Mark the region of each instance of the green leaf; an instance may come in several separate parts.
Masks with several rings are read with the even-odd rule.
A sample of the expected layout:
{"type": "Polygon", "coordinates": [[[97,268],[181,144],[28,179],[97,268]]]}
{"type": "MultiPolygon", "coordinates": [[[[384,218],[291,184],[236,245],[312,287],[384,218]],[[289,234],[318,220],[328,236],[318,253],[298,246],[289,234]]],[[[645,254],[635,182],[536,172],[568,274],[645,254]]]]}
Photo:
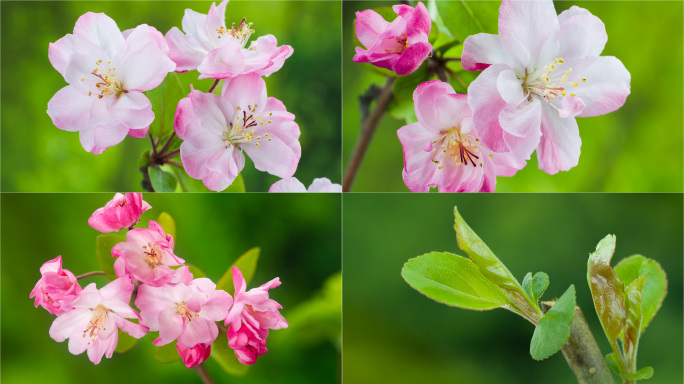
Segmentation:
{"type": "Polygon", "coordinates": [[[432,76],[426,65],[422,65],[412,73],[402,76],[398,76],[393,85],[393,92],[395,97],[399,100],[409,100],[413,101],[413,93],[420,84],[429,80],[432,76]]]}
{"type": "Polygon", "coordinates": [[[241,173],[240,173],[229,187],[225,190],[222,192],[245,192],[246,190],[244,180],[241,173]]]}
{"type": "Polygon", "coordinates": [[[500,1],[473,1],[459,0],[457,1],[437,1],[437,7],[445,24],[454,37],[462,42],[469,36],[482,32],[486,33],[497,34],[500,1]]]}
{"type": "Polygon", "coordinates": [[[641,369],[636,373],[626,374],[625,377],[626,379],[637,380],[641,380],[650,379],[653,375],[654,372],[652,367],[645,367],[641,369]]]}
{"type": "Polygon", "coordinates": [[[149,129],[151,134],[159,138],[173,131],[173,126],[176,108],[179,101],[188,95],[176,73],[171,72],[166,77],[162,83],[157,87],[151,90],[145,92],[145,94],[151,102],[155,118],[151,124],[149,129]]]}
{"type": "Polygon", "coordinates": [[[443,252],[433,252],[411,259],[404,265],[401,274],[404,279],[411,287],[430,298],[441,303],[466,309],[481,310],[488,310],[504,306],[510,303],[502,289],[485,277],[471,260],[454,254],[443,252]]]}
{"type": "Polygon", "coordinates": [[[178,180],[181,187],[183,191],[188,192],[212,192],[204,186],[203,182],[199,179],[195,179],[189,176],[184,170],[178,169],[178,180]]]}
{"type": "Polygon", "coordinates": [[[131,336],[124,332],[120,329],[118,329],[118,341],[115,350],[118,353],[122,353],[126,352],[134,347],[138,343],[138,339],[131,336]]]}
{"type": "Polygon", "coordinates": [[[150,154],[151,150],[149,148],[145,150],[144,150],[138,160],[137,165],[139,168],[143,167],[148,166],[150,159],[150,154]]]}
{"type": "Polygon", "coordinates": [[[155,348],[154,358],[161,363],[166,364],[172,363],[182,359],[175,345],[175,342],[171,342],[171,343],[161,346],[155,348]]]}
{"type": "Polygon", "coordinates": [[[96,241],[96,255],[100,263],[101,268],[109,279],[113,281],[117,278],[115,274],[113,266],[116,258],[112,257],[111,250],[117,243],[126,241],[126,238],[117,234],[102,234],[97,236],[96,241]]]}
{"type": "Polygon", "coordinates": [[[625,289],[625,294],[624,303],[626,311],[626,319],[624,331],[624,346],[625,356],[630,356],[632,362],[636,358],[638,341],[641,333],[642,313],[642,289],[647,276],[642,276],[631,282],[625,289]]]}
{"type": "Polygon", "coordinates": [[[618,374],[620,374],[620,365],[617,359],[615,354],[611,352],[605,356],[605,360],[610,369],[614,372],[618,374]]]}
{"type": "Polygon", "coordinates": [[[596,311],[605,333],[612,344],[620,333],[624,326],[626,317],[626,311],[623,304],[624,290],[624,286],[613,270],[610,266],[610,261],[613,255],[616,243],[616,239],[614,235],[608,235],[598,243],[595,253],[590,254],[588,262],[588,272],[587,276],[596,311]]]}
{"type": "Polygon", "coordinates": [[[232,295],[234,294],[234,288],[232,272],[232,267],[237,267],[241,271],[247,286],[249,284],[254,275],[260,253],[260,247],[256,247],[249,250],[239,257],[227,270],[217,283],[217,289],[225,290],[227,292],[232,295]]]}
{"type": "Polygon", "coordinates": [[[233,350],[228,346],[227,335],[223,330],[220,330],[218,336],[214,342],[212,343],[210,356],[217,362],[226,373],[236,376],[243,376],[248,372],[250,365],[241,364],[237,359],[233,350]]]}
{"type": "Polygon", "coordinates": [[[533,359],[538,360],[546,359],[560,350],[566,343],[570,335],[570,327],[574,318],[575,308],[575,288],[572,284],[566,291],[541,319],[535,329],[531,342],[530,349],[530,353],[533,359]]]}
{"type": "Polygon", "coordinates": [[[664,271],[658,262],[640,255],[634,255],[620,261],[615,268],[615,272],[624,284],[629,284],[640,276],[648,276],[643,286],[641,293],[642,310],[643,314],[641,329],[642,334],[660,308],[667,293],[667,278],[664,271]]]}
{"type": "Polygon", "coordinates": [[[161,226],[164,230],[166,234],[171,235],[176,240],[176,225],[174,220],[171,215],[166,212],[163,212],[158,216],[157,221],[161,226]]]}
{"type": "Polygon", "coordinates": [[[407,124],[414,123],[418,121],[415,114],[414,104],[412,99],[408,100],[400,100],[393,98],[390,102],[388,109],[388,113],[393,117],[400,120],[405,120],[407,124]]]}
{"type": "Polygon", "coordinates": [[[163,170],[157,167],[149,167],[148,170],[149,175],[152,186],[155,192],[174,192],[176,188],[177,182],[176,176],[172,173],[163,170]]]}
{"type": "Polygon", "coordinates": [[[523,280],[522,285],[525,292],[531,297],[534,302],[537,302],[542,295],[545,291],[549,284],[549,279],[548,275],[543,272],[537,272],[533,278],[531,273],[528,273],[523,280]]]}
{"type": "Polygon", "coordinates": [[[208,276],[201,270],[197,267],[191,264],[187,263],[184,264],[189,267],[189,270],[192,274],[194,278],[203,278],[208,276]]]}

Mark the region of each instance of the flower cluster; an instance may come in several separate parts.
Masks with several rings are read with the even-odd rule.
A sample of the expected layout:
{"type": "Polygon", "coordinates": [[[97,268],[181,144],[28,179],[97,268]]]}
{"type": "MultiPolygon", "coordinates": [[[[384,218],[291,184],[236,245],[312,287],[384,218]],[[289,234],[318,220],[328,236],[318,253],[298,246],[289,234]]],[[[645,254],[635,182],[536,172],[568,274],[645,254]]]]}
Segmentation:
{"type": "Polygon", "coordinates": [[[48,113],[57,127],[69,131],[79,131],[82,145],[87,151],[97,154],[122,141],[126,135],[138,138],[145,137],[154,118],[151,102],[143,92],[158,87],[170,72],[199,71],[199,79],[214,79],[214,83],[206,93],[192,88],[190,94],[178,102],[173,123],[174,131],[160,151],[152,136],[153,153],[152,166],[167,163],[182,167],[190,177],[201,180],[209,190],[220,191],[231,185],[245,166],[245,153],[250,157],[257,169],[284,178],[293,177],[301,158],[300,129],[294,117],[280,100],[267,96],[266,84],[262,76],[268,76],[279,70],[294,51],[290,45],[279,45],[273,34],[250,39],[255,31],[245,17],[237,24],[227,25],[225,16],[228,0],[224,0],[217,7],[214,2],[206,15],[187,9],[182,19],[182,30],[174,26],[165,35],[145,24],[122,33],[114,21],[104,14],[87,13],[78,19],[72,33],[49,45],[49,57],[52,64],[70,84],[58,92],[48,103],[48,113]],[[169,147],[175,134],[182,140],[179,148],[169,147]],[[212,94],[222,80],[221,95],[212,94]],[[182,164],[171,161],[179,152],[182,164]]]}
{"type": "Polygon", "coordinates": [[[211,345],[219,335],[219,321],[228,328],[224,330],[229,344],[242,364],[254,364],[258,356],[266,352],[266,340],[270,329],[286,328],[289,324],[279,312],[282,307],[269,297],[269,290],[280,285],[279,277],[247,292],[245,279],[238,268],[232,267],[235,296],[221,290],[208,278],[195,278],[182,259],[174,254],[174,240],[156,221],[150,221],[148,228],[130,228],[138,222],[143,211],[152,208],[142,200],[141,193],[129,193],[124,196],[117,194],[114,199],[95,212],[89,221],[92,227],[105,233],[129,227],[125,240],[112,247],[116,279],[99,290],[93,282],[82,289],[73,273],[62,268],[61,256],[44,263],[40,270],[42,276],[30,294],[31,298],[35,297],[35,306],[41,306],[56,317],[50,329],[50,337],[59,342],[69,339],[68,348],[71,353],[80,354],[86,351],[90,360],[97,365],[104,356],[111,358],[118,342],[119,330],[139,339],[151,331],[160,333],[152,343],[159,347],[176,341],[176,348],[185,365],[189,368],[203,362],[211,354],[211,345]],[[130,304],[132,297],[139,312],[130,304]]]}
{"type": "MultiPolygon", "coordinates": [[[[467,37],[463,43],[462,66],[466,70],[483,72],[468,86],[468,95],[457,95],[448,83],[431,81],[420,84],[414,92],[413,99],[418,122],[399,128],[398,135],[404,150],[403,181],[412,192],[425,192],[436,186],[440,192],[493,192],[497,176],[512,176],[527,163],[536,149],[539,168],[550,174],[569,170],[578,164],[581,142],[576,117],[597,116],[617,110],[623,105],[630,92],[630,74],[618,58],[600,56],[608,39],[604,24],[587,10],[574,6],[557,16],[552,0],[533,1],[503,0],[499,10],[498,35],[481,33],[467,37]]],[[[356,27],[357,37],[370,51],[364,51],[358,47],[354,60],[394,70],[397,75],[404,75],[418,68],[428,55],[418,55],[410,51],[415,45],[428,43],[422,39],[429,33],[429,19],[423,20],[424,8],[420,2],[415,10],[407,6],[394,6],[399,17],[390,24],[372,10],[357,13],[356,27]]]]}

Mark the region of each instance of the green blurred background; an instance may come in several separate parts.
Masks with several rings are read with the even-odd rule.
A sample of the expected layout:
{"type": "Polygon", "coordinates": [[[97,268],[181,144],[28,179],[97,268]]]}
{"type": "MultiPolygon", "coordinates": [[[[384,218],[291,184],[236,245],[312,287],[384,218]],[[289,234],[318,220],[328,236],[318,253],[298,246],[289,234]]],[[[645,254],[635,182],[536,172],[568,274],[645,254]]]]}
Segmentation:
{"type": "MultiPolygon", "coordinates": [[[[1,6],[2,100],[2,191],[140,191],[141,174],[136,163],[144,149],[151,147],[148,139],[127,138],[121,143],[96,156],[82,150],[77,133],[59,130],[52,123],[46,112],[49,99],[67,83],[48,61],[48,44],[72,32],[77,18],[88,11],[105,13],[116,21],[121,30],[147,23],[165,34],[173,26],[179,27],[186,7],[206,15],[211,5],[210,1],[90,2],[83,1],[65,2],[3,2],[1,6]]],[[[279,44],[291,45],[295,52],[285,63],[283,68],[266,79],[269,95],[280,99],[295,116],[301,130],[302,157],[295,176],[307,186],[317,177],[327,177],[336,183],[341,183],[340,135],[341,105],[341,54],[340,50],[341,2],[288,1],[230,1],[226,11],[227,25],[246,17],[256,31],[252,38],[268,34],[276,36],[279,44]]],[[[263,191],[280,178],[255,169],[248,156],[243,174],[247,191],[263,191]]],[[[192,71],[179,75],[188,92],[191,82],[197,89],[206,91],[213,80],[197,81],[198,71],[192,71]]]]}
{"type": "MultiPolygon", "coordinates": [[[[538,169],[536,155],[533,155],[527,166],[512,178],[497,177],[497,192],[518,191],[551,192],[558,191],[615,191],[645,192],[654,191],[679,192],[684,189],[682,95],[683,72],[683,3],[678,1],[559,1],[554,3],[558,13],[574,5],[585,8],[604,21],[609,39],[602,55],[619,57],[631,74],[631,93],[621,110],[603,116],[577,119],[582,140],[582,152],[578,166],[570,170],[551,176],[538,169]]],[[[345,1],[343,5],[343,152],[345,168],[358,137],[360,117],[358,97],[372,84],[384,85],[384,76],[353,61],[355,12],[382,6],[390,6],[397,2],[379,1],[367,2],[345,1]]],[[[403,154],[396,132],[405,122],[385,114],[373,139],[352,190],[357,191],[408,191],[402,180],[403,154]]]]}
{"type": "MultiPolygon", "coordinates": [[[[177,227],[175,253],[202,270],[215,282],[242,253],[255,246],[261,247],[261,255],[256,273],[248,288],[258,286],[278,276],[283,284],[270,292],[270,296],[284,307],[281,312],[291,325],[287,329],[271,331],[267,345],[269,352],[259,358],[246,377],[227,376],[210,357],[206,365],[215,383],[339,383],[341,300],[340,272],[341,248],[341,196],[337,194],[230,195],[226,194],[145,194],[144,199],[154,208],[143,214],[144,225],[165,210],[174,217],[177,227]]],[[[30,383],[90,383],[97,378],[97,383],[202,383],[198,375],[180,362],[165,365],[153,360],[154,347],[148,335],[129,351],[104,360],[96,367],[89,361],[86,354],[75,356],[69,353],[66,342],[58,343],[49,337],[48,331],[55,317],[40,307],[36,309],[28,295],[40,276],[39,268],[46,261],[62,254],[63,266],[77,275],[100,269],[95,252],[95,238],[99,233],[87,225],[88,216],[112,198],[112,194],[2,194],[1,280],[2,316],[2,367],[0,381],[7,384],[30,383]]],[[[108,281],[103,275],[81,279],[82,288],[93,281],[100,288],[108,281]]]]}
{"type": "Polygon", "coordinates": [[[540,383],[569,384],[577,382],[561,353],[538,363],[529,356],[529,347],[534,327],[521,317],[502,309],[480,312],[450,307],[431,300],[409,287],[400,274],[403,264],[411,258],[433,251],[446,251],[466,256],[458,249],[453,228],[453,208],[456,204],[465,220],[520,281],[527,272],[545,271],[550,277],[550,285],[543,299],[558,298],[570,284],[575,284],[578,304],[582,309],[603,353],[611,352],[593,307],[586,277],[588,255],[606,234],[616,234],[618,243],[612,265],[635,253],[658,260],[668,275],[668,293],[662,307],[640,339],[638,367],[653,366],[655,374],[648,384],[682,383],[683,340],[682,321],[682,254],[682,194],[470,194],[466,195],[346,194],[344,198],[343,321],[344,381],[351,383],[463,383],[467,384],[494,383],[521,384],[540,383]]]}

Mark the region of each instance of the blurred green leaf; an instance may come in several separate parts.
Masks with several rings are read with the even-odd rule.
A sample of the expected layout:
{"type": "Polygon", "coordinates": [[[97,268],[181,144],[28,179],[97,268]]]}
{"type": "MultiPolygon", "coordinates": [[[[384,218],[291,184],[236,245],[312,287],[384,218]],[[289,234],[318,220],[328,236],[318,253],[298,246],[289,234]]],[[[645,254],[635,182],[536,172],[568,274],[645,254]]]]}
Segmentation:
{"type": "Polygon", "coordinates": [[[620,366],[615,354],[611,352],[605,356],[605,360],[610,369],[614,372],[620,374],[620,366]]]}
{"type": "Polygon", "coordinates": [[[151,149],[148,148],[143,151],[139,159],[137,164],[139,168],[147,166],[149,164],[150,156],[151,149]]]}
{"type": "Polygon", "coordinates": [[[210,192],[210,190],[204,186],[202,180],[192,178],[184,170],[178,169],[178,179],[180,184],[183,191],[188,192],[210,192]]]}
{"type": "Polygon", "coordinates": [[[624,286],[623,284],[610,266],[610,261],[613,255],[616,244],[616,239],[614,235],[608,235],[598,243],[595,253],[590,254],[588,262],[588,272],[587,277],[592,295],[596,311],[605,333],[612,344],[619,335],[625,324],[626,312],[623,302],[624,292],[624,286]]]}
{"type": "Polygon", "coordinates": [[[454,254],[436,252],[432,252],[412,259],[404,264],[401,274],[404,279],[411,287],[430,298],[441,303],[466,309],[481,310],[487,310],[497,308],[510,303],[502,289],[485,277],[471,260],[454,254]]]}
{"type": "Polygon", "coordinates": [[[395,97],[400,100],[408,100],[413,101],[413,94],[416,88],[422,83],[430,80],[431,74],[426,65],[424,64],[411,73],[403,76],[398,76],[393,85],[393,92],[395,97]]]}
{"type": "Polygon", "coordinates": [[[174,220],[170,214],[166,212],[161,212],[157,219],[157,223],[164,229],[165,233],[172,236],[175,241],[176,237],[176,225],[174,220]]]}
{"type": "Polygon", "coordinates": [[[200,269],[194,265],[187,263],[184,264],[189,267],[189,270],[192,274],[194,278],[203,278],[208,276],[200,269]]]}
{"type": "Polygon", "coordinates": [[[660,308],[667,293],[667,278],[665,272],[657,261],[645,257],[641,255],[633,255],[622,260],[615,266],[615,272],[624,284],[629,284],[640,276],[648,276],[641,291],[641,297],[643,317],[641,325],[642,334],[660,308]]]}
{"type": "Polygon", "coordinates": [[[112,257],[111,250],[113,246],[120,242],[126,241],[126,238],[117,234],[102,234],[97,236],[96,241],[96,253],[102,269],[110,280],[115,280],[116,277],[113,266],[116,258],[112,257]]]}
{"type": "Polygon", "coordinates": [[[225,190],[222,192],[245,192],[246,190],[244,180],[241,173],[240,173],[229,187],[225,190]]]}
{"type": "Polygon", "coordinates": [[[418,121],[415,113],[414,104],[412,99],[408,100],[400,100],[393,98],[388,107],[388,114],[397,119],[404,120],[408,124],[414,123],[418,121]]]}
{"type": "Polygon", "coordinates": [[[249,371],[250,365],[246,365],[242,364],[238,361],[234,351],[228,346],[227,335],[223,330],[219,330],[219,334],[212,344],[210,357],[214,359],[225,372],[231,375],[238,376],[244,376],[249,371]]]}
{"type": "Polygon", "coordinates": [[[431,23],[431,27],[430,32],[428,36],[428,41],[429,43],[434,45],[434,44],[437,40],[439,36],[439,29],[435,22],[433,20],[431,23]]]}
{"type": "Polygon", "coordinates": [[[638,341],[641,333],[642,313],[642,288],[647,276],[642,276],[631,282],[625,289],[625,296],[624,303],[626,311],[626,318],[624,332],[623,344],[624,354],[628,361],[636,361],[638,341]]]}
{"type": "Polygon", "coordinates": [[[171,342],[171,343],[161,346],[155,348],[154,356],[155,360],[159,361],[160,363],[167,364],[175,362],[181,360],[181,357],[175,345],[175,342],[171,342]]]}
{"type": "Polygon", "coordinates": [[[570,335],[570,327],[574,317],[576,303],[575,290],[574,284],[570,286],[566,291],[541,319],[535,329],[531,342],[530,349],[530,353],[533,359],[538,360],[546,359],[561,349],[567,341],[570,335]]]}
{"type": "Polygon", "coordinates": [[[486,33],[496,34],[498,29],[498,21],[500,1],[472,1],[461,0],[457,1],[437,1],[437,7],[444,23],[455,38],[463,42],[468,36],[483,32],[486,33]]]}
{"type": "Polygon", "coordinates": [[[124,332],[120,329],[118,329],[118,341],[115,350],[118,353],[122,353],[126,352],[134,347],[138,343],[138,339],[131,336],[124,332]]]}
{"type": "Polygon", "coordinates": [[[149,128],[151,133],[158,138],[173,131],[173,126],[177,105],[180,100],[188,95],[176,73],[170,72],[166,77],[162,83],[156,88],[145,92],[146,95],[151,102],[155,118],[149,128]]]}
{"type": "Polygon", "coordinates": [[[167,171],[165,171],[157,167],[149,167],[148,170],[149,175],[152,186],[155,192],[174,192],[176,188],[177,182],[175,175],[167,171]]]}
{"type": "Polygon", "coordinates": [[[645,367],[641,369],[636,373],[627,374],[626,373],[625,378],[633,380],[641,380],[650,379],[653,375],[654,372],[652,367],[645,367]]]}
{"type": "Polygon", "coordinates": [[[232,267],[237,267],[242,273],[245,280],[245,284],[248,286],[255,273],[260,252],[260,247],[256,247],[249,250],[242,255],[228,268],[224,274],[219,280],[217,284],[217,289],[225,290],[227,292],[232,295],[234,294],[234,288],[232,272],[232,267]]]}

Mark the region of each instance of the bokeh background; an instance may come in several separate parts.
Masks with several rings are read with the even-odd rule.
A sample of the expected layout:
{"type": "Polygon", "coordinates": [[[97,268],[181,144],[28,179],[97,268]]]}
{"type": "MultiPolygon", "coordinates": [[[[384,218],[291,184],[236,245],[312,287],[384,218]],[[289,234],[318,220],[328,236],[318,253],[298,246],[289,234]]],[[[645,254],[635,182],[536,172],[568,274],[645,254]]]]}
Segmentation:
{"type": "MultiPolygon", "coordinates": [[[[175,254],[203,270],[215,283],[240,255],[256,245],[262,249],[256,273],[248,288],[258,286],[278,276],[283,284],[270,292],[270,297],[284,306],[281,312],[290,324],[289,328],[270,332],[267,351],[244,377],[227,376],[211,357],[205,363],[215,383],[339,383],[341,300],[340,255],[341,245],[341,196],[329,194],[236,195],[232,194],[145,194],[144,199],[154,207],[143,214],[142,226],[165,210],[176,220],[175,254]]],[[[67,342],[58,343],[49,337],[48,331],[55,318],[42,308],[35,308],[29,294],[40,276],[39,268],[46,261],[62,254],[63,266],[77,275],[100,269],[95,252],[95,239],[99,233],[87,225],[88,216],[112,198],[114,194],[4,194],[2,199],[1,280],[2,315],[1,319],[2,361],[1,382],[9,384],[32,383],[90,383],[97,378],[98,383],[201,383],[199,376],[179,362],[166,365],[153,360],[154,348],[148,335],[129,351],[103,360],[95,367],[85,354],[74,356],[68,352],[67,342]]],[[[93,282],[100,288],[109,281],[103,275],[80,279],[81,287],[93,282]]]]}
{"type": "Polygon", "coordinates": [[[542,383],[570,384],[577,382],[561,353],[538,363],[529,356],[529,346],[535,328],[523,318],[503,309],[479,312],[450,307],[433,301],[411,288],[400,275],[403,265],[411,258],[433,251],[450,252],[467,256],[458,248],[453,227],[453,207],[457,206],[464,219],[521,282],[527,272],[544,271],[550,276],[550,284],[542,300],[557,298],[572,284],[576,286],[577,299],[603,353],[611,352],[593,307],[586,275],[588,255],[606,234],[617,235],[617,246],[612,265],[634,253],[658,260],[668,275],[668,293],[660,310],[639,341],[638,367],[652,366],[655,372],[650,384],[682,383],[682,359],[682,301],[682,194],[470,194],[466,195],[346,194],[344,198],[343,320],[344,380],[350,383],[448,383],[481,384],[496,383],[519,384],[542,383]]]}
{"type": "MultiPolygon", "coordinates": [[[[2,136],[2,191],[141,191],[142,174],[138,170],[137,161],[143,151],[150,148],[150,140],[129,138],[97,156],[82,150],[77,133],[63,131],[56,128],[47,114],[47,103],[56,92],[67,84],[63,78],[51,65],[48,59],[48,44],[72,32],[77,18],[87,12],[103,12],[115,20],[121,30],[133,28],[140,24],[148,24],[165,33],[174,26],[180,27],[185,8],[207,14],[211,1],[144,1],[6,2],[2,1],[1,6],[2,100],[1,116],[2,136]]],[[[327,177],[336,183],[341,183],[341,49],[341,3],[314,1],[233,1],[226,8],[226,24],[239,23],[245,16],[256,31],[252,38],[268,34],[275,35],[280,45],[287,44],[294,48],[294,53],[285,63],[282,69],[265,79],[269,95],[280,99],[295,116],[301,130],[302,156],[295,176],[307,186],[317,177],[327,177]]],[[[257,171],[247,156],[243,176],[248,191],[264,191],[279,178],[264,172],[257,171]]],[[[208,89],[213,80],[198,81],[199,72],[193,71],[179,75],[188,93],[190,84],[203,91],[208,89]]]]}
{"type": "MultiPolygon", "coordinates": [[[[645,2],[635,1],[556,1],[555,6],[558,13],[575,5],[585,8],[602,20],[606,26],[608,41],[602,55],[619,57],[631,74],[631,93],[621,110],[603,116],[577,119],[582,141],[582,152],[578,166],[567,172],[549,175],[539,169],[534,154],[526,167],[511,178],[497,177],[497,192],[518,191],[546,192],[563,191],[613,191],[645,192],[654,191],[681,192],[684,188],[683,150],[684,146],[682,108],[683,102],[683,3],[668,1],[645,2]]],[[[345,168],[358,136],[361,116],[358,98],[371,84],[384,85],[385,76],[353,62],[355,12],[398,3],[389,1],[344,1],[343,8],[343,152],[345,168]]],[[[357,191],[408,191],[402,180],[403,154],[396,132],[406,122],[385,114],[371,143],[352,190],[357,191]]]]}

